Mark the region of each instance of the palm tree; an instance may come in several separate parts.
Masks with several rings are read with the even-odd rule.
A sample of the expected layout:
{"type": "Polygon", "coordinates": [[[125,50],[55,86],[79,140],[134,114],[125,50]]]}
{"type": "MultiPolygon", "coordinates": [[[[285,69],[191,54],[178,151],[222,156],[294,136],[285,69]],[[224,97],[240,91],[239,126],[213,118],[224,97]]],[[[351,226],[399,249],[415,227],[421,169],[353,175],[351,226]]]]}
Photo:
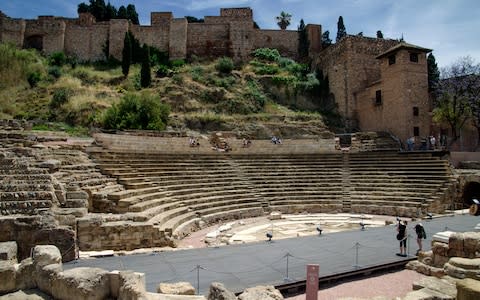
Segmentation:
{"type": "Polygon", "coordinates": [[[277,23],[281,30],[285,30],[290,24],[291,19],[292,15],[283,11],[282,11],[279,16],[276,17],[277,23]]]}

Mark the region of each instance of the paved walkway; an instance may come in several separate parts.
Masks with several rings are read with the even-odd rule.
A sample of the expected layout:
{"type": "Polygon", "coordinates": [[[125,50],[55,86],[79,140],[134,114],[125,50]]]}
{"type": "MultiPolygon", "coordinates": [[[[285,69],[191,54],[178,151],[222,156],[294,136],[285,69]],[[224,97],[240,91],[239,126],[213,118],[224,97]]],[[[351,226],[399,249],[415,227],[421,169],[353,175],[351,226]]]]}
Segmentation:
{"type": "MultiPolygon", "coordinates": [[[[305,279],[305,264],[320,264],[320,276],[324,276],[406,259],[395,255],[399,251],[398,242],[395,238],[397,229],[393,225],[379,228],[368,228],[364,231],[359,230],[307,237],[259,242],[257,243],[210,248],[162,252],[145,255],[118,256],[92,259],[85,259],[64,264],[65,269],[77,267],[93,266],[111,270],[132,270],[146,274],[147,290],[154,292],[159,282],[169,282],[188,281],[195,287],[199,286],[200,294],[207,294],[210,283],[216,281],[224,283],[228,289],[238,293],[248,287],[265,284],[277,285],[289,280],[296,281],[305,279]]],[[[476,224],[480,222],[480,218],[468,215],[457,215],[453,217],[445,217],[422,221],[427,233],[427,238],[424,242],[424,250],[430,249],[431,238],[434,233],[447,230],[460,232],[473,231],[476,224]]],[[[408,224],[408,233],[413,236],[409,240],[409,252],[414,254],[417,248],[413,227],[416,223],[408,224]]]]}

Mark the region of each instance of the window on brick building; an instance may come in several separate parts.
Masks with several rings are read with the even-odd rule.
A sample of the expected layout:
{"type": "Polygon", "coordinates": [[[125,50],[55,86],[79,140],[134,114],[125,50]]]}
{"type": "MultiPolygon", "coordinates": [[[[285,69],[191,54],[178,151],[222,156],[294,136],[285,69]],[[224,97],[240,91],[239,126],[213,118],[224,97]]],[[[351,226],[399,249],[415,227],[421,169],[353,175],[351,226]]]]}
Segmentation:
{"type": "Polygon", "coordinates": [[[418,63],[418,53],[410,53],[410,61],[413,62],[418,63]]]}
{"type": "Polygon", "coordinates": [[[413,130],[414,136],[419,136],[420,134],[419,129],[420,128],[416,126],[412,128],[414,129],[413,130]]]}
{"type": "Polygon", "coordinates": [[[375,105],[382,105],[382,95],[381,90],[377,90],[376,92],[375,101],[375,105]]]}
{"type": "Polygon", "coordinates": [[[392,65],[396,63],[396,55],[390,55],[388,58],[389,65],[392,65]]]}
{"type": "Polygon", "coordinates": [[[419,116],[419,108],[417,107],[413,107],[413,116],[419,116]]]}

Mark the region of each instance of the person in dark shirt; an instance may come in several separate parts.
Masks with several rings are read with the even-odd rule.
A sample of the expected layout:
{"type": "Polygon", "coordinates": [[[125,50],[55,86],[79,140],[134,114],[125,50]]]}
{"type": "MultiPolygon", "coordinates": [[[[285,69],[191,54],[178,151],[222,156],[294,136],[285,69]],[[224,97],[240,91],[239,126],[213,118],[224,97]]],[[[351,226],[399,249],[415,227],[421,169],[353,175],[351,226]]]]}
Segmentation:
{"type": "Polygon", "coordinates": [[[397,255],[405,257],[407,256],[406,250],[408,249],[406,248],[407,242],[407,235],[406,231],[407,227],[407,222],[405,219],[402,223],[402,221],[399,221],[397,228],[397,239],[400,243],[400,253],[397,253],[397,255]]]}
{"type": "Polygon", "coordinates": [[[417,235],[417,243],[419,248],[417,251],[417,256],[419,252],[422,251],[422,239],[425,239],[426,237],[426,233],[422,223],[417,223],[414,228],[417,235]]]}

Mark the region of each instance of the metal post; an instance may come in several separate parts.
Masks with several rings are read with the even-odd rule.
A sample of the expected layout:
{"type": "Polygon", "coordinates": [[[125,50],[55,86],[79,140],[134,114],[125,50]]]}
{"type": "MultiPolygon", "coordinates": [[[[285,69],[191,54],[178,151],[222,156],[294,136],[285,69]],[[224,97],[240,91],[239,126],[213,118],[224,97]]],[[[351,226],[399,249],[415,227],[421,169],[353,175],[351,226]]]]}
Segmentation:
{"type": "Polygon", "coordinates": [[[290,281],[289,276],[289,256],[291,256],[291,254],[287,252],[286,257],[286,276],[284,280],[286,282],[290,281]]]}
{"type": "Polygon", "coordinates": [[[200,268],[201,268],[200,265],[198,265],[196,266],[197,272],[197,295],[201,294],[200,293],[200,268]]]}
{"type": "Polygon", "coordinates": [[[410,241],[412,236],[410,235],[412,234],[408,234],[407,237],[407,250],[406,255],[409,256],[410,250],[410,241]]]}
{"type": "Polygon", "coordinates": [[[356,241],[355,248],[355,263],[354,268],[357,269],[359,268],[358,261],[359,251],[359,247],[361,245],[357,242],[356,241]]]}

